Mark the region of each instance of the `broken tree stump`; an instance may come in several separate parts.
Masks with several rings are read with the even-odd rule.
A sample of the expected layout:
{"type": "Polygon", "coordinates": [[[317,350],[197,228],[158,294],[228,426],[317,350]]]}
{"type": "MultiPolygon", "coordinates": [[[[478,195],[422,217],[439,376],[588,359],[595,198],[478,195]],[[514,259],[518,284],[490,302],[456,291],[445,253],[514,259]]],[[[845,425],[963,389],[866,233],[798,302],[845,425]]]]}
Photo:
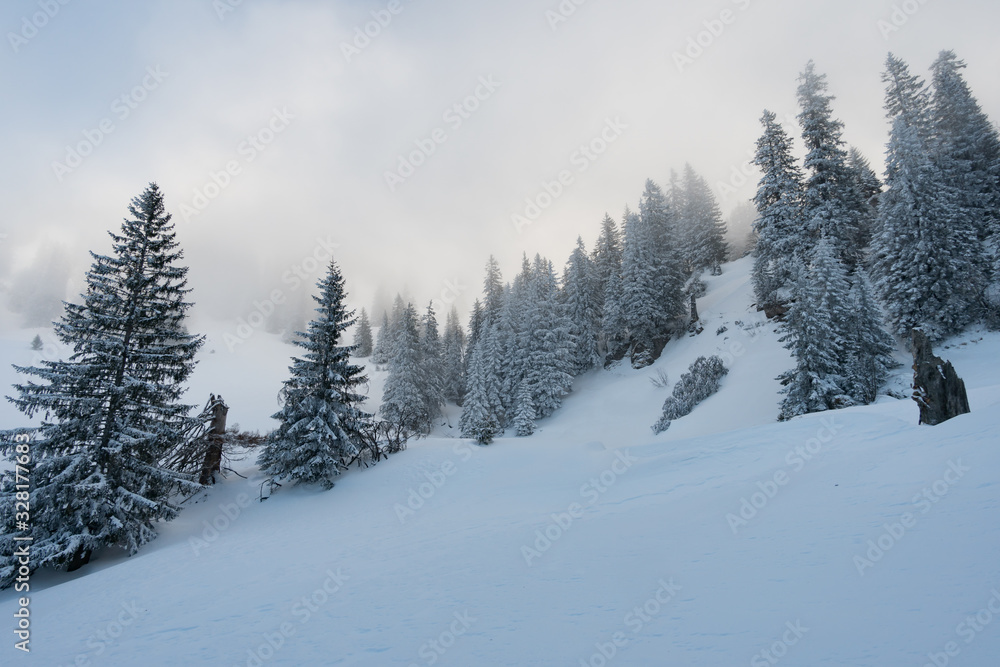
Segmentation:
{"type": "Polygon", "coordinates": [[[937,425],[953,417],[971,412],[964,382],[957,374],[951,363],[934,355],[932,347],[925,334],[920,329],[912,329],[911,334],[914,359],[913,367],[914,371],[913,393],[912,397],[918,404],[920,411],[919,424],[937,425]]]}
{"type": "Polygon", "coordinates": [[[226,429],[228,409],[221,396],[211,395],[207,412],[211,412],[212,418],[209,432],[206,436],[208,440],[208,445],[200,474],[199,483],[203,485],[211,484],[214,480],[214,473],[219,472],[221,468],[223,445],[226,429]]]}

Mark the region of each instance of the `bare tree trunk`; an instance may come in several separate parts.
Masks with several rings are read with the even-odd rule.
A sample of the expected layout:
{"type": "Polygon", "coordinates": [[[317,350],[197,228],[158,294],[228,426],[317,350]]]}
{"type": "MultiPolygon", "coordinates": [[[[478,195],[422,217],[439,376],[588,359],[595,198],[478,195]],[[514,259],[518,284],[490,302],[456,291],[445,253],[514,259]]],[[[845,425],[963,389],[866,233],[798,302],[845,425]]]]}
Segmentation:
{"type": "Polygon", "coordinates": [[[203,486],[214,482],[213,474],[221,470],[221,465],[223,445],[223,440],[225,435],[228,409],[221,396],[213,399],[210,409],[212,416],[211,428],[207,436],[209,444],[202,467],[199,482],[203,486]]]}

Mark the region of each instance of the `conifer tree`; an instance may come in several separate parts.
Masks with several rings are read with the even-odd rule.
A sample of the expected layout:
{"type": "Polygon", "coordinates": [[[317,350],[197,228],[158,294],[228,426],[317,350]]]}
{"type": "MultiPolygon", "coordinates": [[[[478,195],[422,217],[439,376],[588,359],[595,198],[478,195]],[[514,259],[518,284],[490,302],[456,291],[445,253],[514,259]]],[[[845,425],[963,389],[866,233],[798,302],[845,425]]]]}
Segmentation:
{"type": "Polygon", "coordinates": [[[684,200],[681,215],[685,241],[683,249],[684,260],[689,274],[697,273],[709,269],[716,275],[721,269],[721,264],[725,262],[728,250],[725,240],[726,226],[717,202],[706,181],[688,163],[684,172],[684,200]]]}
{"type": "Polygon", "coordinates": [[[433,421],[440,417],[445,400],[444,389],[444,379],[443,349],[433,304],[429,304],[421,321],[420,342],[420,361],[422,373],[422,394],[429,420],[433,421]]]}
{"type": "Polygon", "coordinates": [[[802,175],[792,155],[790,139],[776,119],[774,112],[765,110],[761,119],[764,131],[758,142],[753,162],[762,172],[754,202],[758,215],[753,227],[757,235],[752,276],[757,305],[764,310],[777,305],[781,302],[779,293],[789,282],[792,270],[796,263],[805,261],[812,244],[807,241],[802,220],[802,175]]]}
{"type": "Polygon", "coordinates": [[[563,396],[568,393],[572,385],[573,351],[569,320],[558,301],[556,281],[551,263],[536,255],[532,268],[532,276],[525,308],[525,361],[524,380],[530,389],[535,413],[538,418],[544,418],[552,414],[561,404],[563,396]]]}
{"type": "Polygon", "coordinates": [[[656,269],[657,262],[654,258],[654,243],[651,230],[641,217],[626,208],[624,221],[625,237],[622,267],[621,309],[630,339],[634,345],[647,350],[654,348],[654,341],[660,337],[666,318],[660,307],[659,296],[660,285],[656,269]]]}
{"type": "Polygon", "coordinates": [[[801,75],[798,95],[801,111],[798,117],[806,150],[804,163],[808,176],[805,183],[803,201],[803,219],[808,238],[814,246],[823,235],[832,243],[838,256],[850,271],[861,260],[863,245],[860,215],[864,208],[861,196],[853,185],[852,173],[847,166],[847,156],[841,136],[843,124],[833,116],[830,102],[835,98],[827,94],[826,75],[816,74],[814,62],[810,61],[801,75]]]}
{"type": "Polygon", "coordinates": [[[371,356],[373,352],[373,342],[371,326],[366,310],[362,307],[354,337],[353,344],[355,348],[354,354],[359,358],[365,358],[371,356]]]}
{"type": "Polygon", "coordinates": [[[520,384],[515,403],[514,413],[512,425],[518,437],[525,437],[534,433],[536,417],[530,388],[527,382],[522,380],[520,384]]]}
{"type": "MultiPolygon", "coordinates": [[[[94,552],[113,545],[133,554],[156,536],[157,525],[178,515],[175,493],[200,489],[194,481],[161,467],[161,459],[183,440],[183,434],[194,425],[189,406],[179,402],[204,338],[187,333],[184,322],[189,307],[185,268],[170,215],[165,212],[163,194],[153,182],[130,205],[119,233],[111,232],[112,254],[91,254],[94,262],[86,275],[87,289],[81,304],[67,303],[61,320],[55,324],[54,334],[73,351],[66,360],[43,360],[38,367],[15,367],[16,371],[38,379],[14,386],[18,396],[9,399],[24,415],[42,417],[31,446],[32,484],[27,503],[31,509],[31,570],[44,567],[73,570],[87,563],[94,552]]],[[[9,586],[18,567],[14,538],[25,531],[17,523],[15,478],[8,472],[0,490],[0,587],[9,586]]]]}
{"type": "Polygon", "coordinates": [[[846,329],[847,338],[845,367],[847,371],[849,393],[858,404],[870,404],[876,400],[879,388],[885,383],[891,369],[896,366],[893,356],[895,345],[891,336],[885,331],[879,307],[872,296],[872,289],[863,271],[858,270],[853,277],[848,303],[846,329]]]}
{"type": "Polygon", "coordinates": [[[836,254],[835,245],[822,237],[815,249],[811,266],[796,272],[793,301],[785,323],[786,334],[781,339],[792,352],[796,361],[796,367],[780,376],[785,394],[778,419],[784,420],[802,414],[839,408],[855,404],[850,395],[850,383],[844,369],[844,361],[847,357],[847,343],[845,339],[849,302],[849,286],[845,269],[836,254]]]}
{"type": "Polygon", "coordinates": [[[388,362],[391,349],[391,329],[387,312],[383,312],[382,322],[378,331],[372,355],[372,362],[377,366],[385,366],[388,362]]]}
{"type": "Polygon", "coordinates": [[[350,356],[355,347],[341,345],[342,333],[354,324],[353,313],[346,308],[345,282],[335,261],[331,260],[327,275],[318,282],[319,294],[312,297],[318,305],[315,317],[293,342],[305,351],[301,357],[295,357],[289,369],[291,377],[285,381],[283,390],[284,406],[273,416],[280,424],[268,437],[258,460],[262,472],[278,479],[288,479],[305,484],[317,484],[326,490],[334,486],[334,480],[359,453],[362,442],[361,431],[371,416],[359,409],[365,398],[356,389],[367,381],[361,366],[350,364],[350,356]]]}
{"type": "Polygon", "coordinates": [[[574,348],[573,373],[578,374],[583,373],[600,363],[598,344],[600,325],[599,316],[600,310],[595,289],[594,268],[586,250],[582,239],[578,237],[577,244],[568,261],[564,274],[561,296],[570,324],[570,334],[574,348]]]}
{"type": "Polygon", "coordinates": [[[427,404],[424,383],[422,356],[422,349],[417,322],[417,315],[411,303],[402,307],[399,317],[398,327],[393,336],[393,343],[388,365],[389,372],[385,384],[380,412],[384,420],[400,427],[407,433],[425,435],[431,430],[433,416],[427,404]]]}
{"type": "Polygon", "coordinates": [[[620,232],[616,222],[606,213],[601,225],[601,230],[592,254],[594,285],[595,292],[599,295],[605,294],[607,290],[607,284],[613,274],[620,274],[622,261],[622,241],[620,232]]]}
{"type": "Polygon", "coordinates": [[[904,62],[890,54],[883,79],[887,85],[886,107],[892,127],[887,152],[885,180],[887,189],[880,198],[877,231],[872,243],[874,288],[885,307],[892,333],[904,337],[912,328],[921,327],[932,341],[961,330],[975,315],[981,281],[975,259],[976,234],[962,214],[957,191],[944,176],[931,148],[932,136],[928,98],[923,82],[911,74],[904,62]]]}
{"type": "Polygon", "coordinates": [[[466,393],[460,423],[460,430],[463,437],[475,439],[479,444],[490,444],[502,431],[500,413],[502,409],[497,385],[495,379],[491,378],[491,371],[499,362],[493,332],[484,322],[480,326],[480,333],[476,336],[477,342],[472,351],[467,373],[466,393]]]}
{"type": "Polygon", "coordinates": [[[461,327],[457,309],[453,306],[448,314],[442,339],[443,357],[443,391],[445,400],[461,405],[464,396],[465,384],[465,334],[461,327]]]}

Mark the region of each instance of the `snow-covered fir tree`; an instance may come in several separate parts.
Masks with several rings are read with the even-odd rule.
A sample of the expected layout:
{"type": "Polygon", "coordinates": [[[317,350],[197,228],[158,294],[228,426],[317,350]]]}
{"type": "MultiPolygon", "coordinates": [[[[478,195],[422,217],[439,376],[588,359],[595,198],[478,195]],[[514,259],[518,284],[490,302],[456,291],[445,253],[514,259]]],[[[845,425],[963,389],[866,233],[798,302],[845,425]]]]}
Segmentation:
{"type": "Polygon", "coordinates": [[[465,388],[465,335],[460,322],[457,310],[454,305],[448,313],[442,339],[442,361],[443,393],[445,400],[461,405],[465,388]]]}
{"type": "Polygon", "coordinates": [[[656,267],[658,263],[655,257],[655,244],[651,230],[641,217],[626,208],[623,225],[625,233],[622,268],[621,311],[633,349],[638,348],[646,353],[648,361],[652,361],[651,353],[657,339],[661,338],[667,323],[667,314],[661,309],[660,294],[661,285],[656,267]]]}
{"type": "Polygon", "coordinates": [[[479,444],[488,444],[502,432],[501,419],[502,408],[496,378],[492,376],[492,371],[500,362],[492,330],[483,322],[480,326],[476,344],[472,351],[467,371],[467,382],[462,414],[460,420],[460,431],[463,437],[475,439],[479,444]]]}
{"type": "Polygon", "coordinates": [[[805,237],[806,232],[802,222],[802,175],[792,155],[791,141],[773,112],[765,110],[761,118],[764,131],[758,141],[753,162],[762,173],[754,200],[758,215],[753,227],[758,237],[754,250],[753,284],[758,307],[766,310],[778,305],[782,300],[780,291],[788,285],[793,265],[806,260],[806,250],[812,246],[805,237]]]}
{"type": "Polygon", "coordinates": [[[363,367],[349,363],[354,347],[342,345],[343,332],[354,324],[354,313],[346,308],[345,282],[335,261],[331,260],[327,275],[318,282],[319,294],[312,297],[317,303],[316,314],[305,331],[297,335],[294,344],[304,350],[301,357],[294,358],[282,391],[285,404],[273,417],[280,424],[268,437],[257,461],[262,471],[278,480],[287,479],[304,484],[317,484],[326,490],[334,486],[334,480],[359,453],[362,441],[361,430],[372,416],[359,409],[365,397],[356,390],[367,381],[363,367]]]}
{"type": "Polygon", "coordinates": [[[708,269],[717,274],[727,257],[727,246],[725,240],[726,226],[714,195],[705,180],[688,163],[685,167],[683,185],[683,206],[680,212],[683,244],[682,249],[683,260],[690,275],[708,269]]]}
{"type": "Polygon", "coordinates": [[[878,204],[883,186],[881,181],[872,169],[868,160],[857,148],[851,147],[848,152],[848,159],[847,166],[851,173],[852,183],[859,195],[858,202],[866,205],[860,210],[860,243],[862,248],[868,248],[876,228],[878,204]]]}
{"type": "Polygon", "coordinates": [[[524,380],[530,389],[535,413],[538,418],[544,418],[550,415],[561,405],[563,396],[570,392],[573,376],[573,345],[570,322],[558,300],[556,279],[550,262],[536,255],[532,267],[532,274],[525,305],[524,328],[526,334],[524,339],[525,363],[524,380]]]}
{"type": "MultiPolygon", "coordinates": [[[[31,445],[32,466],[30,495],[32,547],[29,568],[75,569],[87,563],[94,552],[116,546],[131,554],[156,537],[158,525],[177,516],[176,493],[200,489],[196,483],[161,466],[162,457],[183,440],[183,433],[195,423],[180,400],[204,338],[189,334],[183,323],[189,307],[185,268],[170,215],[165,212],[163,194],[153,182],[130,205],[119,233],[110,232],[113,247],[110,255],[91,254],[94,262],[86,275],[87,288],[80,304],[68,303],[53,332],[72,352],[66,360],[45,360],[35,367],[14,367],[20,373],[38,379],[14,386],[17,395],[10,399],[25,416],[42,418],[31,445]]],[[[14,478],[8,473],[0,491],[0,587],[9,586],[18,564],[13,555],[15,537],[24,534],[16,525],[14,478]]]]}
{"type": "Polygon", "coordinates": [[[599,326],[598,353],[602,359],[611,356],[616,356],[625,342],[625,325],[622,317],[621,306],[622,238],[617,223],[606,213],[601,225],[601,230],[592,254],[594,293],[598,303],[598,318],[599,326]],[[613,292],[613,304],[608,302],[609,292],[613,292]],[[616,284],[614,288],[610,285],[613,279],[616,284]]]}
{"type": "Polygon", "coordinates": [[[957,192],[943,175],[931,149],[932,133],[928,95],[923,81],[911,74],[903,61],[890,54],[883,79],[887,85],[886,108],[892,125],[887,150],[885,178],[886,190],[880,197],[877,232],[872,242],[874,288],[885,308],[893,334],[904,337],[912,328],[921,327],[932,341],[962,330],[975,316],[981,282],[975,259],[978,240],[976,231],[962,214],[957,192]]]}
{"type": "Polygon", "coordinates": [[[623,307],[623,285],[621,274],[616,272],[610,275],[605,288],[601,324],[601,334],[605,356],[612,359],[620,359],[624,354],[628,344],[628,328],[623,307]]]}
{"type": "Polygon", "coordinates": [[[514,406],[514,413],[511,425],[518,437],[524,437],[529,436],[534,433],[536,416],[533,405],[532,393],[527,381],[523,380],[519,386],[514,406]]]}
{"type": "Polygon", "coordinates": [[[831,102],[834,98],[827,94],[826,76],[816,73],[814,63],[810,61],[801,75],[798,96],[801,111],[798,117],[806,150],[804,164],[807,174],[803,195],[803,222],[812,245],[824,236],[833,244],[838,256],[850,270],[861,260],[863,248],[862,223],[860,217],[866,206],[854,184],[851,170],[847,167],[847,155],[842,138],[843,123],[833,117],[831,102]]]}
{"type": "Polygon", "coordinates": [[[384,420],[400,427],[410,434],[427,435],[431,430],[433,415],[426,401],[422,357],[422,349],[416,313],[412,304],[406,304],[400,311],[398,328],[393,335],[392,347],[388,364],[388,376],[385,383],[382,402],[379,412],[384,420]]]}
{"type": "Polygon", "coordinates": [[[438,328],[436,314],[433,308],[433,304],[429,304],[425,313],[421,320],[420,337],[420,362],[422,370],[422,394],[429,418],[432,422],[440,417],[445,400],[444,383],[443,347],[438,328]]]}
{"type": "Polygon", "coordinates": [[[897,365],[893,359],[894,341],[884,328],[881,310],[873,298],[872,289],[864,272],[859,269],[852,278],[845,329],[847,336],[845,368],[848,379],[848,389],[855,401],[861,404],[870,404],[876,400],[879,388],[886,382],[890,370],[897,365]]]}
{"type": "Polygon", "coordinates": [[[1000,284],[1000,138],[996,127],[982,110],[962,75],[962,70],[967,66],[951,51],[942,51],[932,66],[932,84],[931,113],[934,137],[933,150],[943,178],[956,194],[958,206],[956,224],[963,228],[971,227],[976,231],[979,243],[970,250],[976,254],[969,257],[978,275],[968,279],[980,281],[975,287],[980,294],[979,306],[983,314],[995,324],[1000,320],[1000,291],[987,292],[989,283],[1000,284]]]}
{"type": "Polygon", "coordinates": [[[366,309],[362,308],[358,321],[353,341],[353,345],[355,349],[354,355],[359,358],[366,358],[371,356],[373,352],[373,339],[371,325],[366,309]]]}
{"type": "Polygon", "coordinates": [[[377,334],[371,358],[373,363],[377,366],[383,366],[388,363],[391,349],[391,329],[387,312],[383,312],[382,321],[377,334]]]}
{"type": "Polygon", "coordinates": [[[786,420],[798,415],[850,406],[856,403],[850,395],[850,382],[843,364],[847,356],[846,329],[850,304],[847,274],[833,243],[823,237],[814,250],[812,264],[795,272],[792,303],[785,322],[785,334],[781,339],[792,352],[797,366],[778,377],[785,386],[779,419],[786,420]]]}
{"type": "Polygon", "coordinates": [[[598,346],[600,330],[600,308],[596,290],[595,270],[585,248],[582,238],[578,237],[577,244],[568,261],[564,273],[561,296],[570,324],[570,333],[574,348],[574,373],[578,374],[586,371],[601,363],[598,346]]]}
{"type": "Polygon", "coordinates": [[[649,235],[651,245],[651,257],[653,261],[655,299],[657,320],[655,337],[663,340],[667,338],[671,321],[685,312],[686,304],[683,294],[683,286],[687,277],[684,273],[681,250],[681,243],[678,227],[677,213],[671,210],[668,201],[661,188],[651,180],[647,180],[640,202],[640,217],[649,235]]]}

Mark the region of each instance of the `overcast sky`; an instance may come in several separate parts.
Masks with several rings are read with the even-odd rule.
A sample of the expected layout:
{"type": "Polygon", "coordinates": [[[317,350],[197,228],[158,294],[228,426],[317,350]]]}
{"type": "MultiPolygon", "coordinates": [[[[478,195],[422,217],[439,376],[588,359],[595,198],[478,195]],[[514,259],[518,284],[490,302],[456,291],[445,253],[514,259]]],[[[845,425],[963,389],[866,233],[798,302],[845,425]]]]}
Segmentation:
{"type": "Polygon", "coordinates": [[[505,2],[200,0],[89,3],[82,0],[6,0],[0,7],[0,74],[5,85],[0,127],[0,278],[8,292],[42,247],[63,246],[54,270],[68,272],[75,296],[92,250],[108,253],[107,229],[118,228],[128,203],[150,180],[160,183],[191,269],[197,316],[237,317],[249,299],[296,290],[287,273],[297,268],[312,284],[323,271],[305,259],[333,244],[356,306],[370,305],[377,290],[407,290],[421,303],[456,292],[464,310],[478,294],[485,258],[493,252],[509,278],[524,252],[546,254],[561,268],[579,234],[591,247],[605,210],[619,220],[625,204],[636,205],[646,177],[662,182],[688,161],[715,187],[725,213],[752,194],[756,175],[734,193],[723,187],[748,160],[765,106],[782,117],[795,114],[796,77],[810,58],[828,77],[836,115],[845,122],[845,139],[865,152],[880,173],[885,133],[880,74],[890,49],[923,76],[940,49],[954,49],[969,65],[965,76],[990,117],[1000,118],[999,4],[982,0],[792,2],[788,0],[718,0],[686,4],[628,0],[509,0],[505,2]],[[413,173],[399,164],[417,150],[413,173]],[[527,199],[549,206],[533,217],[527,199]],[[511,220],[516,213],[532,220],[519,228],[511,220]]]}

